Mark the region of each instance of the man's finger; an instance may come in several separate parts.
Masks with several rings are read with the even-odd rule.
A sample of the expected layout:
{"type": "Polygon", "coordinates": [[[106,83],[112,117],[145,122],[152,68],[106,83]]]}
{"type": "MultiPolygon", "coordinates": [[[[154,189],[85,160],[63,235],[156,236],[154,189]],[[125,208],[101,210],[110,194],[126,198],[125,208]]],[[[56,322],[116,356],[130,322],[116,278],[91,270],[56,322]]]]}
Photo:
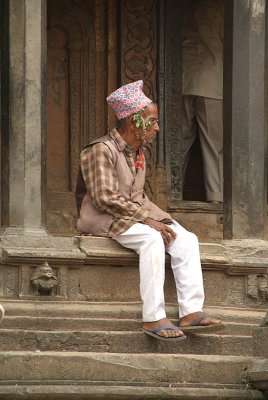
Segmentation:
{"type": "Polygon", "coordinates": [[[169,243],[165,235],[162,234],[164,233],[161,233],[163,241],[164,241],[165,246],[167,246],[169,243]]]}
{"type": "Polygon", "coordinates": [[[166,230],[172,237],[174,240],[176,238],[176,234],[170,227],[166,226],[166,230]]]}
{"type": "Polygon", "coordinates": [[[169,233],[165,230],[164,229],[161,233],[164,238],[165,243],[168,244],[170,242],[171,238],[169,233]]]}

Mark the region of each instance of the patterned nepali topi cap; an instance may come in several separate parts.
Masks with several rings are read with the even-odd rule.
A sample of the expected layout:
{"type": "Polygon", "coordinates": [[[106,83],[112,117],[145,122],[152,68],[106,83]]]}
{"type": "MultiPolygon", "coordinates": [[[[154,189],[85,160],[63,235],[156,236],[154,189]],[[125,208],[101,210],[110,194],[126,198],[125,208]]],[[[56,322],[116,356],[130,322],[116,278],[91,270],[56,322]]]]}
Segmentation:
{"type": "Polygon", "coordinates": [[[127,117],[142,109],[153,101],[146,97],[142,90],[143,88],[143,80],[138,80],[138,81],[127,84],[121,87],[115,91],[110,94],[107,98],[108,104],[112,107],[116,114],[117,119],[119,120],[127,117]]]}

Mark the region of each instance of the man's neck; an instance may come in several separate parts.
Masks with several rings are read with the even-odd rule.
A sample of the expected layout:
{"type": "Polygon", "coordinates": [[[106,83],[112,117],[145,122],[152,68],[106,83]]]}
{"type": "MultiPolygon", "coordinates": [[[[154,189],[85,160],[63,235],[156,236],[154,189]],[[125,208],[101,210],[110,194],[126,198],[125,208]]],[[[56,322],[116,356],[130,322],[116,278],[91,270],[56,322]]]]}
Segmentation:
{"type": "Polygon", "coordinates": [[[130,148],[136,149],[141,146],[140,140],[137,140],[133,134],[134,133],[130,130],[120,130],[120,127],[118,131],[122,138],[127,144],[130,148]]]}

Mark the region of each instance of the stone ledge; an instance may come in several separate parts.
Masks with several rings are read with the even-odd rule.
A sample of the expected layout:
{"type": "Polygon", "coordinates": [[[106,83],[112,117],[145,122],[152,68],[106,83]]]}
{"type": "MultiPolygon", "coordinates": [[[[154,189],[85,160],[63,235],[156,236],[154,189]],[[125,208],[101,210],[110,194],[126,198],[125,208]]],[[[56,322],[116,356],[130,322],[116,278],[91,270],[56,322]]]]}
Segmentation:
{"type": "Polygon", "coordinates": [[[48,351],[44,352],[22,351],[0,352],[0,360],[3,367],[0,371],[0,382],[9,382],[17,383],[21,381],[33,381],[44,382],[49,381],[53,384],[60,380],[68,381],[75,380],[78,384],[87,381],[110,381],[117,382],[120,375],[120,382],[144,383],[158,384],[160,382],[174,384],[186,382],[190,383],[201,384],[205,382],[209,384],[241,384],[241,372],[254,360],[253,357],[212,355],[180,354],[136,354],[122,353],[70,352],[48,351]]]}
{"type": "MultiPolygon", "coordinates": [[[[0,262],[7,264],[15,262],[19,263],[26,261],[30,263],[46,260],[50,260],[56,263],[61,263],[70,264],[75,263],[80,264],[107,264],[107,260],[112,265],[137,265],[138,257],[134,251],[124,248],[115,241],[106,237],[98,237],[89,235],[77,236],[73,237],[31,236],[3,235],[0,239],[0,262]]],[[[237,240],[223,241],[220,243],[200,243],[200,252],[202,265],[203,269],[210,270],[222,270],[226,273],[232,275],[261,274],[267,274],[268,256],[268,241],[247,239],[245,240],[237,240]]],[[[169,255],[166,260],[169,261],[169,255]]]]}
{"type": "Polygon", "coordinates": [[[0,241],[1,255],[2,262],[6,262],[10,261],[15,262],[26,259],[29,262],[41,261],[47,259],[55,261],[63,261],[68,263],[77,262],[82,263],[86,256],[83,252],[81,252],[76,243],[74,238],[64,237],[41,236],[39,237],[8,235],[6,236],[2,236],[0,241]]]}
{"type": "MultiPolygon", "coordinates": [[[[256,274],[267,274],[268,256],[268,242],[264,241],[251,240],[240,241],[224,241],[221,243],[200,243],[200,253],[203,269],[208,269],[223,270],[228,274],[233,275],[256,274]]],[[[85,264],[93,264],[107,262],[107,249],[109,249],[109,263],[119,265],[120,263],[137,264],[137,256],[134,251],[124,248],[115,241],[108,238],[87,235],[82,236],[76,236],[77,243],[80,249],[86,256],[85,264]]],[[[169,260],[169,255],[166,259],[169,260]]]]}
{"type": "Polygon", "coordinates": [[[70,396],[74,400],[86,400],[90,399],[103,400],[116,399],[127,400],[159,400],[159,398],[167,400],[192,400],[196,399],[201,400],[221,400],[232,399],[243,400],[264,399],[263,395],[258,391],[241,388],[241,385],[226,385],[220,388],[216,384],[215,387],[209,387],[204,384],[198,386],[194,385],[166,385],[168,386],[154,384],[154,386],[146,385],[134,385],[129,382],[128,385],[122,385],[111,383],[107,385],[98,383],[80,385],[63,382],[62,384],[54,385],[37,385],[34,383],[26,385],[2,385],[0,388],[0,396],[2,400],[22,400],[45,400],[50,399],[65,400],[70,396]]]}
{"type": "MultiPolygon", "coordinates": [[[[1,235],[0,240],[0,298],[16,298],[34,300],[43,296],[41,286],[48,277],[40,274],[40,282],[38,290],[34,286],[31,280],[36,272],[47,265],[57,279],[57,283],[45,293],[50,300],[73,300],[108,301],[112,300],[121,301],[134,301],[139,299],[138,286],[139,288],[138,257],[134,251],[124,248],[115,241],[106,237],[98,237],[89,235],[69,237],[1,235]],[[124,281],[124,285],[117,284],[124,281]]],[[[243,305],[261,308],[267,307],[267,284],[268,242],[262,241],[246,240],[244,241],[224,241],[220,243],[200,243],[200,250],[206,296],[206,305],[213,305],[232,306],[243,305]]],[[[171,302],[175,301],[176,295],[173,276],[170,266],[170,257],[166,255],[166,276],[165,287],[166,301],[171,302]]]]}

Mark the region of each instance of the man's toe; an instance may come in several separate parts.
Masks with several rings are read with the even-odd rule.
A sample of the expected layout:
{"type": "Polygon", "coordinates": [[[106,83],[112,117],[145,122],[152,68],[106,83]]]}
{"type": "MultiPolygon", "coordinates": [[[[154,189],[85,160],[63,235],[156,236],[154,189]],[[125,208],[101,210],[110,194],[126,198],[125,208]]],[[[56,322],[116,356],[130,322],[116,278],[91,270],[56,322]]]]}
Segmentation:
{"type": "Polygon", "coordinates": [[[222,322],[222,321],[216,318],[215,318],[208,316],[201,321],[201,325],[212,325],[221,324],[222,322]]]}

